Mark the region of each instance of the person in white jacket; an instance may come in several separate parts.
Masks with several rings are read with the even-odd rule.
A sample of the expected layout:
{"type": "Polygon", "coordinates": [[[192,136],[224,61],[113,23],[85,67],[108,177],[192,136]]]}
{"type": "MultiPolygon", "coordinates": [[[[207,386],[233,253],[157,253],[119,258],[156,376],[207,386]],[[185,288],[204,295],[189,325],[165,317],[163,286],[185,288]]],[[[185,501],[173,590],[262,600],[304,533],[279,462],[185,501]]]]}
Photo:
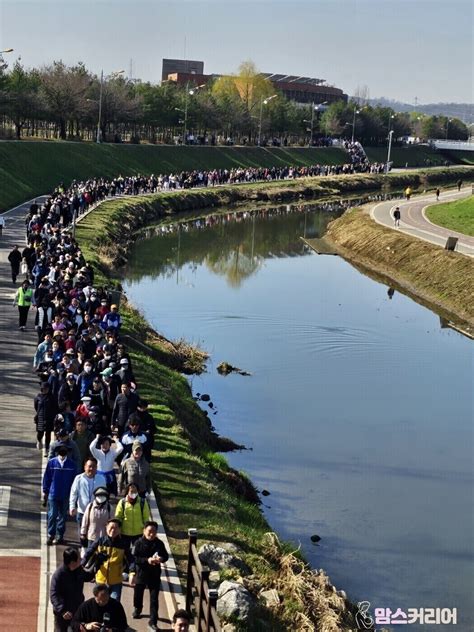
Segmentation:
{"type": "Polygon", "coordinates": [[[69,499],[69,512],[71,516],[76,517],[77,524],[80,532],[82,520],[86,507],[94,498],[94,491],[100,487],[106,487],[106,479],[104,475],[97,472],[97,459],[93,458],[88,458],[84,465],[84,472],[76,476],[73,482],[69,499]]]}
{"type": "Polygon", "coordinates": [[[117,481],[114,467],[115,461],[122,452],[124,448],[115,434],[113,439],[107,436],[102,436],[98,434],[94,440],[90,443],[90,452],[98,460],[98,473],[103,474],[106,480],[106,486],[109,493],[117,496],[117,481]]]}

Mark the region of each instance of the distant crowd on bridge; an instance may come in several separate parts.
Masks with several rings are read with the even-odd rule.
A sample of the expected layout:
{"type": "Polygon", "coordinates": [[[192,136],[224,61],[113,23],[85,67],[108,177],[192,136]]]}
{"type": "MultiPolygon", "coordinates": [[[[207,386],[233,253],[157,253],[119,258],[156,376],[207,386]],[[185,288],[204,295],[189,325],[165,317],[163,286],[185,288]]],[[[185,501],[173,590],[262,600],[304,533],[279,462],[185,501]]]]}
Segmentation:
{"type": "MultiPolygon", "coordinates": [[[[19,317],[18,326],[21,331],[33,326],[38,336],[38,345],[31,363],[39,381],[38,393],[32,403],[36,444],[46,461],[42,482],[43,504],[47,509],[47,545],[64,545],[63,563],[52,576],[50,592],[57,632],[96,630],[123,632],[127,629],[127,614],[120,603],[123,582],[133,585],[133,618],[141,618],[146,588],[150,596],[148,630],[157,630],[161,567],[168,559],[168,551],[157,535],[158,523],[153,519],[150,501],[152,486],[151,470],[156,428],[147,401],[141,396],[132,361],[121,337],[122,320],[119,309],[107,290],[94,284],[94,269],[86,262],[76,240],[65,231],[71,212],[81,201],[75,185],[68,191],[59,189],[41,205],[33,202],[26,218],[27,245],[22,250],[16,245],[9,255],[13,284],[20,282],[15,298],[19,317]],[[84,601],[84,581],[95,581],[93,598],[84,601]],[[68,517],[77,523],[73,539],[65,532],[68,517]],[[34,322],[28,323],[29,311],[34,308],[34,322]]],[[[97,180],[80,194],[88,204],[105,194],[104,181],[97,180]]],[[[172,630],[187,631],[191,620],[190,614],[182,610],[176,612],[172,630]]]]}

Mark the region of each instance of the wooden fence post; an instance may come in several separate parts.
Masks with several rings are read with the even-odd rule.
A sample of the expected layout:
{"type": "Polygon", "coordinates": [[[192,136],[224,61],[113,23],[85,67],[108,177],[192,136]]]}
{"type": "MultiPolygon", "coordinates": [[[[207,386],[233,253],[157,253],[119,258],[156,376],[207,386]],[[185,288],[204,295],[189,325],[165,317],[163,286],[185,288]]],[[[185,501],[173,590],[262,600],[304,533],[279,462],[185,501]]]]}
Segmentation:
{"type": "Polygon", "coordinates": [[[193,588],[193,575],[194,557],[192,548],[197,542],[197,538],[198,534],[197,529],[191,527],[188,531],[189,542],[188,547],[188,560],[187,575],[186,598],[186,610],[191,613],[191,606],[193,602],[193,596],[192,598],[193,588]]]}

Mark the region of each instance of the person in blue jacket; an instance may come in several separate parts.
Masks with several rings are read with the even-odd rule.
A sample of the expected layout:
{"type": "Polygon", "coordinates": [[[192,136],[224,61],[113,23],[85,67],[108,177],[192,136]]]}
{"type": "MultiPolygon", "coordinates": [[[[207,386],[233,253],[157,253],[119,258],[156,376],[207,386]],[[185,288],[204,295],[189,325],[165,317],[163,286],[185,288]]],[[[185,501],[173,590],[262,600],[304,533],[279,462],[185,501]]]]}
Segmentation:
{"type": "Polygon", "coordinates": [[[59,445],[56,449],[57,456],[48,461],[43,477],[42,490],[43,488],[43,506],[47,506],[47,531],[48,535],[47,544],[52,546],[53,542],[61,545],[64,541],[64,536],[69,503],[70,492],[75,477],[77,473],[75,464],[68,456],[68,448],[64,445],[59,445]]]}

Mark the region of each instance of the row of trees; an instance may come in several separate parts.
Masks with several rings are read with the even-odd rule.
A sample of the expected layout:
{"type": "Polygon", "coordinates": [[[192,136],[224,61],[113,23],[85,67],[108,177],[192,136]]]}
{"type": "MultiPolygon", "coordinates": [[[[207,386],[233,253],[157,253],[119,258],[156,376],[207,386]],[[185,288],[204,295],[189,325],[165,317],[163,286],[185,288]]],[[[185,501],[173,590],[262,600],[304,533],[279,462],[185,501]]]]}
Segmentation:
{"type": "Polygon", "coordinates": [[[232,139],[236,142],[256,143],[261,125],[262,139],[285,138],[289,142],[309,143],[312,129],[314,139],[323,135],[350,138],[354,129],[354,136],[364,144],[385,144],[389,129],[394,129],[394,139],[408,134],[423,139],[434,138],[467,139],[467,127],[460,120],[437,116],[425,116],[414,113],[398,114],[389,108],[364,106],[360,101],[338,102],[313,112],[311,106],[302,107],[279,94],[271,83],[260,75],[252,62],[244,62],[236,75],[220,77],[208,85],[197,88],[166,82],[160,85],[128,80],[122,75],[116,74],[102,79],[92,73],[81,63],[69,67],[60,61],[40,68],[26,69],[18,59],[10,69],[0,57],[0,100],[1,132],[3,136],[55,137],[60,139],[89,140],[94,139],[99,118],[99,100],[101,100],[100,133],[103,140],[126,140],[170,143],[182,138],[185,127],[196,136],[216,140],[232,139]]]}

